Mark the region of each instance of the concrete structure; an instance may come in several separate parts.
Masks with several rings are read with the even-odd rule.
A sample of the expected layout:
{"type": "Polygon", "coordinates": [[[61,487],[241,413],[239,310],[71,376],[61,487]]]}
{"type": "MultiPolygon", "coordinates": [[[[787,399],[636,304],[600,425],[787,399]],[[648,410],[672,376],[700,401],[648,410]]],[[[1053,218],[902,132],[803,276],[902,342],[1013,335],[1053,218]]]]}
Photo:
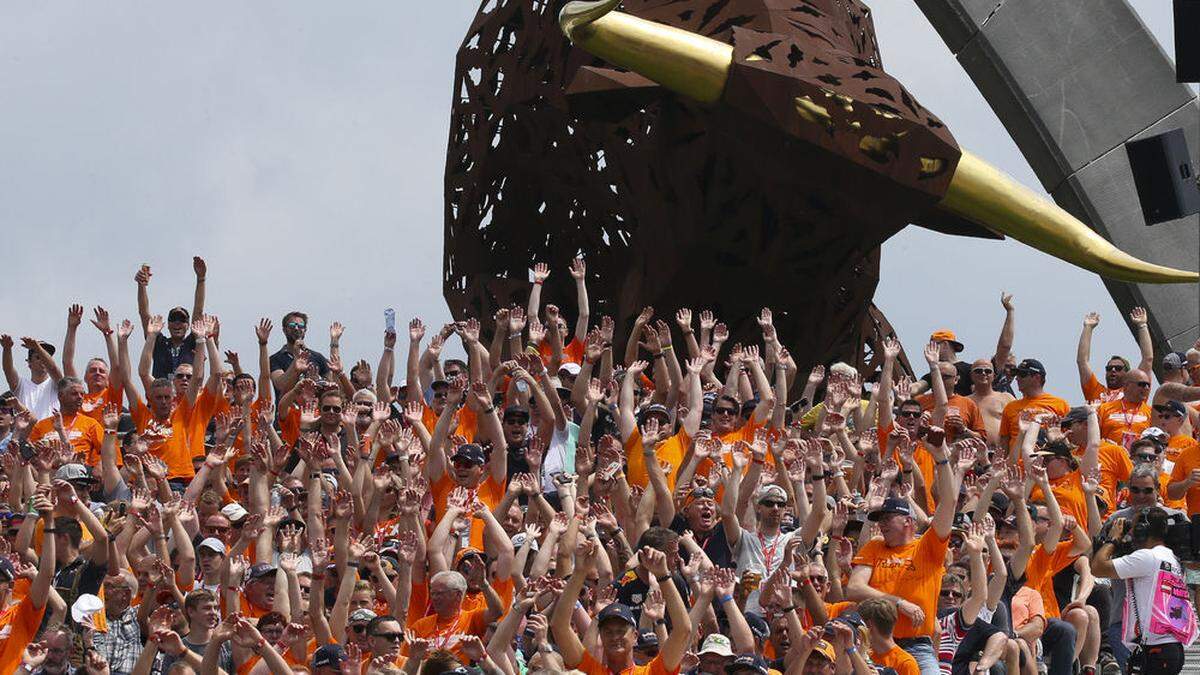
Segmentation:
{"type": "MultiPolygon", "coordinates": [[[[1200,217],[1193,216],[1147,228],[1141,211],[1123,143],[1182,126],[1195,164],[1200,166],[1200,108],[1193,90],[1175,82],[1174,66],[1126,0],[915,0],[1006,127],[1042,183],[1058,204],[1128,253],[1148,261],[1188,270],[1200,269],[1200,217]]],[[[1151,285],[1104,281],[1123,314],[1138,304],[1147,308],[1157,353],[1189,348],[1200,334],[1200,287],[1189,285],[1151,285]]]]}

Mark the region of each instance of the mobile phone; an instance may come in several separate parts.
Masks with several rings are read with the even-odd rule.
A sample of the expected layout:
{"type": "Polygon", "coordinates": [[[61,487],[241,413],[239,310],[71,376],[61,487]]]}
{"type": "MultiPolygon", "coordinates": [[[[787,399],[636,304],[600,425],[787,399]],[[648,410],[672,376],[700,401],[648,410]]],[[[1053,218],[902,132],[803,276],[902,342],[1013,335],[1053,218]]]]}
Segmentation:
{"type": "Polygon", "coordinates": [[[118,515],[122,517],[126,516],[126,508],[127,506],[125,502],[121,502],[118,507],[118,515]]]}
{"type": "Polygon", "coordinates": [[[385,326],[385,330],[388,332],[394,333],[396,328],[395,321],[395,310],[389,307],[384,310],[385,326]]]}
{"type": "Polygon", "coordinates": [[[19,449],[20,457],[27,462],[33,458],[36,453],[34,446],[27,442],[22,442],[19,449]]]}

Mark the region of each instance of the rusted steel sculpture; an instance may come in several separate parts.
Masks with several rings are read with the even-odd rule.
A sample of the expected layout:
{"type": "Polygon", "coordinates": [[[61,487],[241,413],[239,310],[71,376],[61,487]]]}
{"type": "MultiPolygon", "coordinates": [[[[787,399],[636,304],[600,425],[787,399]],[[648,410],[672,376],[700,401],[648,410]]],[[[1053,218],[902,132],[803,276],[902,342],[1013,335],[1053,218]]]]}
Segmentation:
{"type": "MultiPolygon", "coordinates": [[[[959,148],[947,128],[883,70],[868,7],[855,0],[629,0],[615,13],[616,0],[568,3],[533,0],[486,0],[459,51],[446,173],[445,295],[455,314],[490,314],[497,306],[523,303],[528,290],[527,269],[537,260],[561,270],[580,251],[587,257],[594,315],[611,314],[625,328],[646,304],[664,314],[678,307],[713,307],[730,326],[733,341],[755,338],[754,316],[762,305],[774,308],[776,326],[803,366],[839,358],[866,365],[890,326],[870,303],[878,278],[879,244],[911,222],[952,234],[1014,237],[1097,273],[1143,281],[1194,281],[1197,277],[1125,257],[1080,223],[959,148]]],[[[548,287],[545,301],[570,305],[569,284],[548,287]]]]}

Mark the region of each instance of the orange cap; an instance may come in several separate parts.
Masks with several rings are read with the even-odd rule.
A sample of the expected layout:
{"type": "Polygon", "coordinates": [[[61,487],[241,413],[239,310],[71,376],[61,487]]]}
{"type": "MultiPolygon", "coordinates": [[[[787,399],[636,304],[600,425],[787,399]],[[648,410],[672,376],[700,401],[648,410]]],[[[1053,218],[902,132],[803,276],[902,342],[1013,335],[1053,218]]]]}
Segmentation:
{"type": "Polygon", "coordinates": [[[930,340],[936,342],[947,342],[951,344],[956,353],[964,351],[964,347],[962,343],[958,341],[954,332],[950,330],[943,329],[933,332],[930,337],[930,340]]]}

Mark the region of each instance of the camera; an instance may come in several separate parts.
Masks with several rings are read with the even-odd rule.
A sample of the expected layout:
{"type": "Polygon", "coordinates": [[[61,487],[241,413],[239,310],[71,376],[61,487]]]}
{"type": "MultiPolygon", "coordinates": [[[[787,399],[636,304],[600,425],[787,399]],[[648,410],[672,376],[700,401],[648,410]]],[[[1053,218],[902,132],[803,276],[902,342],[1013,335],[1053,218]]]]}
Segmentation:
{"type": "MultiPolygon", "coordinates": [[[[1193,523],[1185,514],[1179,513],[1167,512],[1166,527],[1164,539],[1164,545],[1171,550],[1181,562],[1200,561],[1200,541],[1195,540],[1193,533],[1200,534],[1200,522],[1193,523]]],[[[1147,525],[1144,511],[1135,517],[1121,539],[1110,539],[1114,545],[1113,558],[1128,555],[1141,547],[1139,539],[1144,539],[1144,531],[1147,525]]],[[[1113,521],[1109,521],[1103,528],[1094,548],[1098,549],[1101,543],[1108,540],[1113,521]]],[[[1200,521],[1200,514],[1192,520],[1200,521]]]]}

